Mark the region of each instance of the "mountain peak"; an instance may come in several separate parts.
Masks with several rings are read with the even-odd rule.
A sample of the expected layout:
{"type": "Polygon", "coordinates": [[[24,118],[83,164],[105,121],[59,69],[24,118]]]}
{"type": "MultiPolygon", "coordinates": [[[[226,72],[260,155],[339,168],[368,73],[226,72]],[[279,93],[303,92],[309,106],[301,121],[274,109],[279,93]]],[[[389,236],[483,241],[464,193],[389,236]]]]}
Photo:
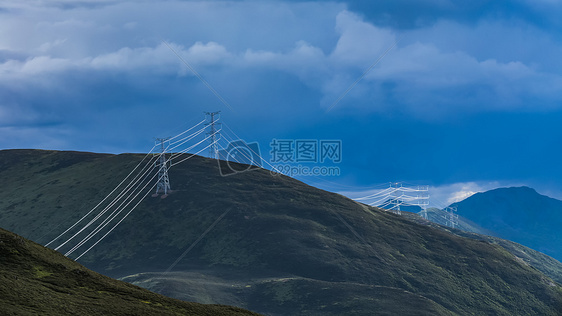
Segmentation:
{"type": "Polygon", "coordinates": [[[497,188],[498,189],[488,191],[488,192],[492,192],[496,190],[501,191],[512,192],[516,193],[533,194],[540,195],[535,189],[527,186],[511,186],[513,187],[497,188]]]}
{"type": "Polygon", "coordinates": [[[551,237],[559,234],[559,227],[562,222],[562,201],[538,193],[535,189],[525,186],[516,187],[500,188],[476,194],[460,202],[453,204],[457,207],[459,215],[492,232],[495,236],[514,241],[552,256],[558,260],[562,260],[562,241],[551,237]]]}
{"type": "Polygon", "coordinates": [[[450,204],[452,205],[456,205],[467,200],[480,198],[483,196],[506,196],[510,195],[517,196],[540,196],[540,194],[534,189],[530,187],[526,186],[513,186],[511,187],[503,187],[497,188],[482,192],[477,193],[472,195],[461,201],[450,204]]]}

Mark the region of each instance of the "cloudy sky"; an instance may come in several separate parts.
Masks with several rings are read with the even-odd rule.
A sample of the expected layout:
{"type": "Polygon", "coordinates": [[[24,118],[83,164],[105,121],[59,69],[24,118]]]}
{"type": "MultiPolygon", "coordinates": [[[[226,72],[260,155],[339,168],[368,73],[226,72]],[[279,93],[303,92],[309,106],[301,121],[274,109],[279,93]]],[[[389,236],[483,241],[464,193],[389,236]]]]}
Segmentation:
{"type": "Polygon", "coordinates": [[[78,150],[101,152],[148,152],[156,137],[171,136],[204,119],[203,111],[222,110],[222,121],[247,142],[257,141],[266,156],[272,139],[336,139],[342,141],[341,176],[301,179],[335,191],[359,191],[390,180],[432,185],[442,200],[499,186],[528,185],[543,193],[562,198],[562,30],[562,0],[466,1],[455,0],[323,1],[4,1],[0,1],[0,149],[23,148],[78,150]],[[174,51],[193,67],[208,86],[180,61],[174,51]]]}

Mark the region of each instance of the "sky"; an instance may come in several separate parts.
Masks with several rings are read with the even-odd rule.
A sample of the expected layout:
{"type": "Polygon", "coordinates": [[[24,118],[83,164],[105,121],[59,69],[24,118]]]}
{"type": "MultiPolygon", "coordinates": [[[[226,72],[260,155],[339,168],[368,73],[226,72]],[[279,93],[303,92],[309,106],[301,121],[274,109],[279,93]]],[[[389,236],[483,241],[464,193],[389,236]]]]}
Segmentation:
{"type": "Polygon", "coordinates": [[[266,161],[273,139],[340,140],[342,152],[339,176],[322,177],[296,176],[301,180],[328,190],[360,193],[393,181],[430,185],[432,195],[444,205],[477,192],[503,186],[529,185],[545,195],[562,198],[562,80],[562,0],[466,1],[448,0],[336,1],[70,1],[62,0],[0,1],[0,149],[31,148],[117,153],[150,151],[156,137],[172,136],[205,119],[203,111],[221,111],[221,121],[248,143],[257,142],[266,161]]]}

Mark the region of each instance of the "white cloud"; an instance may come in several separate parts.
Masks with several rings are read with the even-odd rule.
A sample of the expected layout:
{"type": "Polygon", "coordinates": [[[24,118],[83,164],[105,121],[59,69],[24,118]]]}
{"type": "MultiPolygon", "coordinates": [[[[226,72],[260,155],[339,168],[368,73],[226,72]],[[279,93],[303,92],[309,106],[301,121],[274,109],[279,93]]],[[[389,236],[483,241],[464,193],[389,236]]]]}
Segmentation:
{"type": "Polygon", "coordinates": [[[77,65],[81,63],[80,61],[73,61],[68,59],[58,58],[53,58],[49,56],[37,56],[25,61],[24,63],[21,63],[21,68],[18,69],[22,74],[34,76],[43,73],[53,73],[65,70],[73,66],[77,65]]]}
{"type": "Polygon", "coordinates": [[[377,27],[369,23],[363,21],[360,17],[353,13],[347,11],[343,11],[336,16],[336,30],[339,35],[338,41],[330,57],[337,63],[353,65],[363,70],[376,60],[378,56],[396,41],[396,36],[391,30],[377,27]]]}
{"type": "MultiPolygon", "coordinates": [[[[132,48],[126,47],[122,48],[115,52],[105,54],[91,58],[87,58],[88,63],[83,66],[90,67],[97,70],[120,70],[124,71],[145,70],[153,70],[157,72],[159,66],[177,64],[177,59],[169,49],[163,44],[161,44],[153,48],[149,47],[132,48]]],[[[170,71],[170,67],[164,67],[169,71],[170,71]]],[[[176,46],[176,49],[182,49],[176,46]]]]}
{"type": "MultiPolygon", "coordinates": [[[[53,76],[69,70],[120,71],[147,71],[151,73],[167,74],[174,73],[186,73],[181,62],[166,44],[162,43],[154,47],[147,47],[133,48],[125,47],[113,52],[93,57],[86,57],[77,59],[52,57],[48,55],[42,55],[31,57],[26,60],[8,60],[0,64],[0,79],[9,82],[15,79],[25,80],[27,78],[35,80],[37,75],[46,75],[51,80],[53,76]]],[[[205,43],[197,42],[186,50],[174,43],[170,43],[171,48],[194,65],[201,66],[210,65],[225,64],[231,56],[222,45],[212,42],[205,43]]]]}
{"type": "Polygon", "coordinates": [[[439,186],[432,186],[429,191],[430,195],[430,206],[439,208],[441,209],[453,203],[461,201],[479,192],[483,192],[501,187],[513,186],[516,184],[511,184],[501,183],[497,181],[490,182],[468,182],[456,183],[439,186]]]}
{"type": "MultiPolygon", "coordinates": [[[[343,93],[399,36],[394,30],[377,26],[365,21],[357,14],[341,9],[341,5],[317,3],[302,4],[277,2],[261,3],[186,2],[170,1],[162,4],[124,2],[90,9],[86,6],[63,10],[52,7],[19,7],[20,18],[11,17],[0,22],[0,30],[17,29],[16,34],[1,30],[0,47],[7,47],[10,51],[27,54],[27,59],[7,60],[0,64],[0,81],[14,86],[16,80],[37,82],[42,80],[54,82],[68,70],[94,71],[101,75],[106,72],[136,73],[135,80],[144,80],[145,76],[192,75],[160,40],[160,34],[166,34],[172,47],[204,76],[211,71],[232,78],[239,78],[241,73],[257,70],[256,76],[267,76],[267,72],[282,72],[292,74],[303,84],[322,93],[321,105],[327,107],[343,93]],[[187,11],[192,19],[183,19],[187,11]],[[220,22],[221,17],[229,23],[220,22]]],[[[393,111],[390,105],[419,116],[452,111],[480,111],[559,107],[562,103],[562,75],[548,70],[558,67],[562,70],[561,60],[550,52],[544,60],[536,53],[542,49],[562,52],[562,45],[535,28],[524,32],[524,26],[518,24],[512,31],[506,23],[479,22],[474,28],[452,21],[441,21],[424,28],[405,32],[405,40],[390,52],[342,101],[342,105],[368,110],[374,105],[380,109],[393,111]],[[479,38],[488,38],[509,46],[509,51],[501,51],[496,43],[486,43],[479,38]],[[513,44],[521,31],[525,46],[518,50],[513,44]],[[391,82],[392,90],[380,88],[383,84],[391,82]],[[528,100],[539,100],[531,104],[528,100]]],[[[308,104],[315,107],[321,104],[308,104]]]]}
{"type": "Polygon", "coordinates": [[[211,42],[203,43],[198,41],[187,50],[186,54],[189,61],[194,63],[203,65],[207,64],[212,65],[223,64],[227,64],[229,60],[233,55],[227,51],[225,47],[215,42],[211,42]]]}
{"type": "Polygon", "coordinates": [[[54,41],[50,42],[46,42],[40,45],[38,49],[40,51],[44,53],[48,52],[54,48],[61,45],[65,43],[67,39],[57,39],[54,41]]]}

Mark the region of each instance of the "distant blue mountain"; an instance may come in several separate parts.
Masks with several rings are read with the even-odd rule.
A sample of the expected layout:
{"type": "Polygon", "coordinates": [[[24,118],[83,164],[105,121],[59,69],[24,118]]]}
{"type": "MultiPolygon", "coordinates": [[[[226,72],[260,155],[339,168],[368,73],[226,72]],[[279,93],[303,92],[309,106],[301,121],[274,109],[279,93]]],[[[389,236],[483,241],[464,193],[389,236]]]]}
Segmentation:
{"type": "Polygon", "coordinates": [[[460,202],[451,205],[457,206],[459,215],[492,232],[495,236],[513,241],[547,254],[562,262],[562,201],[537,193],[534,189],[527,187],[512,187],[508,188],[501,188],[476,194],[460,202]]]}

